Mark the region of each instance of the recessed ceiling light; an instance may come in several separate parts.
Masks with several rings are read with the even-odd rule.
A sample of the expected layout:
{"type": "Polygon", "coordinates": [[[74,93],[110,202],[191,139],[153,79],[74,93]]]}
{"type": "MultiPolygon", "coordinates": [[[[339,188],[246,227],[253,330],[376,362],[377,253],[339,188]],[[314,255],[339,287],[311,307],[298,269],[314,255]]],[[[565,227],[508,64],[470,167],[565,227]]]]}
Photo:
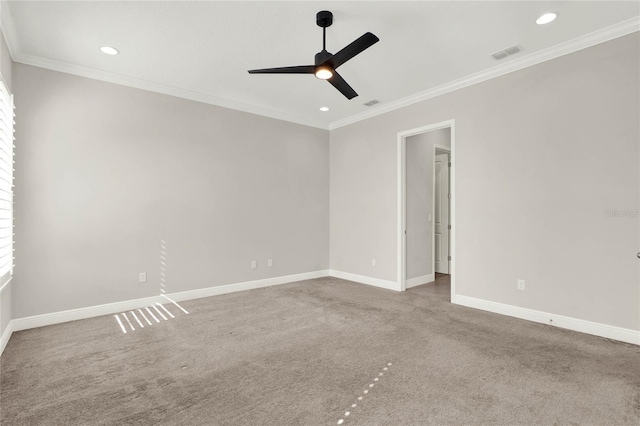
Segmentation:
{"type": "Polygon", "coordinates": [[[99,49],[104,53],[110,55],[116,55],[120,52],[115,48],[110,46],[104,46],[99,49]]]}
{"type": "Polygon", "coordinates": [[[553,21],[558,17],[557,13],[551,12],[541,15],[536,21],[537,25],[542,25],[547,24],[553,21]]]}
{"type": "Polygon", "coordinates": [[[329,108],[324,106],[322,107],[320,107],[320,111],[324,112],[329,111],[329,108]]]}

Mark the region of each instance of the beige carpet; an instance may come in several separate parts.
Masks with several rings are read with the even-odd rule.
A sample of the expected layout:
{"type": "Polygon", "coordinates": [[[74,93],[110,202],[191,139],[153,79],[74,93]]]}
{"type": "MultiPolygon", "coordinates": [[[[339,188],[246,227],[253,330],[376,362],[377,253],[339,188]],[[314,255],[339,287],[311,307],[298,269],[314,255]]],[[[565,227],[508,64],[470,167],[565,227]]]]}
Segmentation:
{"type": "Polygon", "coordinates": [[[113,315],[14,333],[0,361],[1,425],[336,425],[341,420],[343,425],[578,425],[638,425],[640,421],[640,351],[639,347],[449,304],[449,287],[446,275],[433,284],[417,287],[405,293],[397,293],[337,279],[325,278],[181,303],[188,315],[169,303],[164,305],[176,318],[150,320],[153,325],[122,332],[113,315]]]}

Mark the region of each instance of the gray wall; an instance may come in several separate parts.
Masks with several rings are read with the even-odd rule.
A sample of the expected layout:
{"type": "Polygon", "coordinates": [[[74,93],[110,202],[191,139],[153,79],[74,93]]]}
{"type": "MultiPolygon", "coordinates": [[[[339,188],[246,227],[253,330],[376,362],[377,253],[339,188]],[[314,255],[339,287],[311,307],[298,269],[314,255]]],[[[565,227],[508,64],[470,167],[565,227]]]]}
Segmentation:
{"type": "Polygon", "coordinates": [[[451,130],[447,128],[424,133],[406,138],[406,227],[407,231],[406,242],[406,279],[419,277],[433,273],[433,216],[431,223],[427,217],[433,213],[434,148],[435,146],[450,147],[451,130]]]}
{"type": "Polygon", "coordinates": [[[24,65],[15,64],[14,87],[19,116],[16,132],[19,141],[16,151],[16,267],[13,294],[15,318],[144,297],[159,294],[160,239],[167,242],[167,281],[168,293],[320,270],[328,269],[329,139],[327,131],[24,65]],[[138,272],[148,272],[148,283],[138,284],[138,272]],[[257,259],[259,268],[251,270],[250,260],[257,259]],[[273,268],[265,266],[268,258],[274,258],[273,268]]]}
{"type": "Polygon", "coordinates": [[[2,291],[0,293],[0,336],[4,333],[9,324],[13,318],[12,315],[12,281],[4,286],[2,291]]]}
{"type": "MultiPolygon", "coordinates": [[[[4,333],[8,325],[12,318],[12,307],[11,282],[3,286],[6,277],[2,277],[0,281],[0,286],[2,289],[0,292],[0,336],[4,333]]],[[[0,77],[10,91],[12,91],[12,67],[13,63],[2,33],[0,30],[0,77]]]]}
{"type": "Polygon", "coordinates": [[[640,329],[640,273],[638,261],[640,226],[638,216],[607,217],[606,209],[639,209],[640,83],[639,33],[633,34],[332,131],[331,136],[331,268],[390,281],[396,281],[397,177],[397,132],[452,119],[456,120],[455,162],[456,166],[456,281],[458,294],[636,330],[640,329]],[[518,291],[515,280],[526,279],[526,291],[518,291]],[[376,257],[378,266],[372,267],[369,258],[376,257]]]}

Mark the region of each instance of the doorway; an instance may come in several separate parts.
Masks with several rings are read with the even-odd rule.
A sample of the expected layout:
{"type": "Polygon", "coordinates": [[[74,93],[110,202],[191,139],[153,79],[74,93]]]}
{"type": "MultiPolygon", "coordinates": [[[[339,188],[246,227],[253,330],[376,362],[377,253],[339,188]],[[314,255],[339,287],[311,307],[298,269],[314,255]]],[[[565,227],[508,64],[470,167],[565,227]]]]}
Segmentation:
{"type": "MultiPolygon", "coordinates": [[[[398,198],[397,203],[398,209],[397,250],[398,254],[397,283],[399,292],[418,284],[413,281],[407,279],[407,241],[411,242],[412,235],[408,234],[407,209],[407,143],[418,139],[412,138],[420,135],[435,134],[436,131],[449,130],[449,143],[432,142],[431,151],[432,181],[423,183],[430,186],[432,197],[431,210],[426,221],[430,221],[431,251],[430,255],[432,282],[437,272],[449,273],[451,281],[451,300],[454,301],[455,289],[455,120],[450,120],[405,131],[398,133],[397,147],[398,171],[398,198]]],[[[409,222],[415,228],[417,222],[411,219],[415,214],[411,212],[409,222]]],[[[424,281],[425,275],[419,278],[424,281]]]]}

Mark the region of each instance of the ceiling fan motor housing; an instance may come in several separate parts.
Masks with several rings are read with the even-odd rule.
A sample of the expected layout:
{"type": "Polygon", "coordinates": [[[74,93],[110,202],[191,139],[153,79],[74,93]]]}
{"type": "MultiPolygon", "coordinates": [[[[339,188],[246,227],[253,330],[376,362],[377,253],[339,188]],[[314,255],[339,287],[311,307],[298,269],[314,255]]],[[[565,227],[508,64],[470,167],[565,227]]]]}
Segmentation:
{"type": "Polygon", "coordinates": [[[315,66],[319,65],[323,63],[332,56],[332,54],[326,50],[322,50],[322,51],[316,54],[315,57],[315,66]]]}
{"type": "Polygon", "coordinates": [[[331,26],[333,21],[333,16],[332,12],[328,11],[321,11],[317,13],[316,20],[318,26],[325,28],[331,26]]]}

